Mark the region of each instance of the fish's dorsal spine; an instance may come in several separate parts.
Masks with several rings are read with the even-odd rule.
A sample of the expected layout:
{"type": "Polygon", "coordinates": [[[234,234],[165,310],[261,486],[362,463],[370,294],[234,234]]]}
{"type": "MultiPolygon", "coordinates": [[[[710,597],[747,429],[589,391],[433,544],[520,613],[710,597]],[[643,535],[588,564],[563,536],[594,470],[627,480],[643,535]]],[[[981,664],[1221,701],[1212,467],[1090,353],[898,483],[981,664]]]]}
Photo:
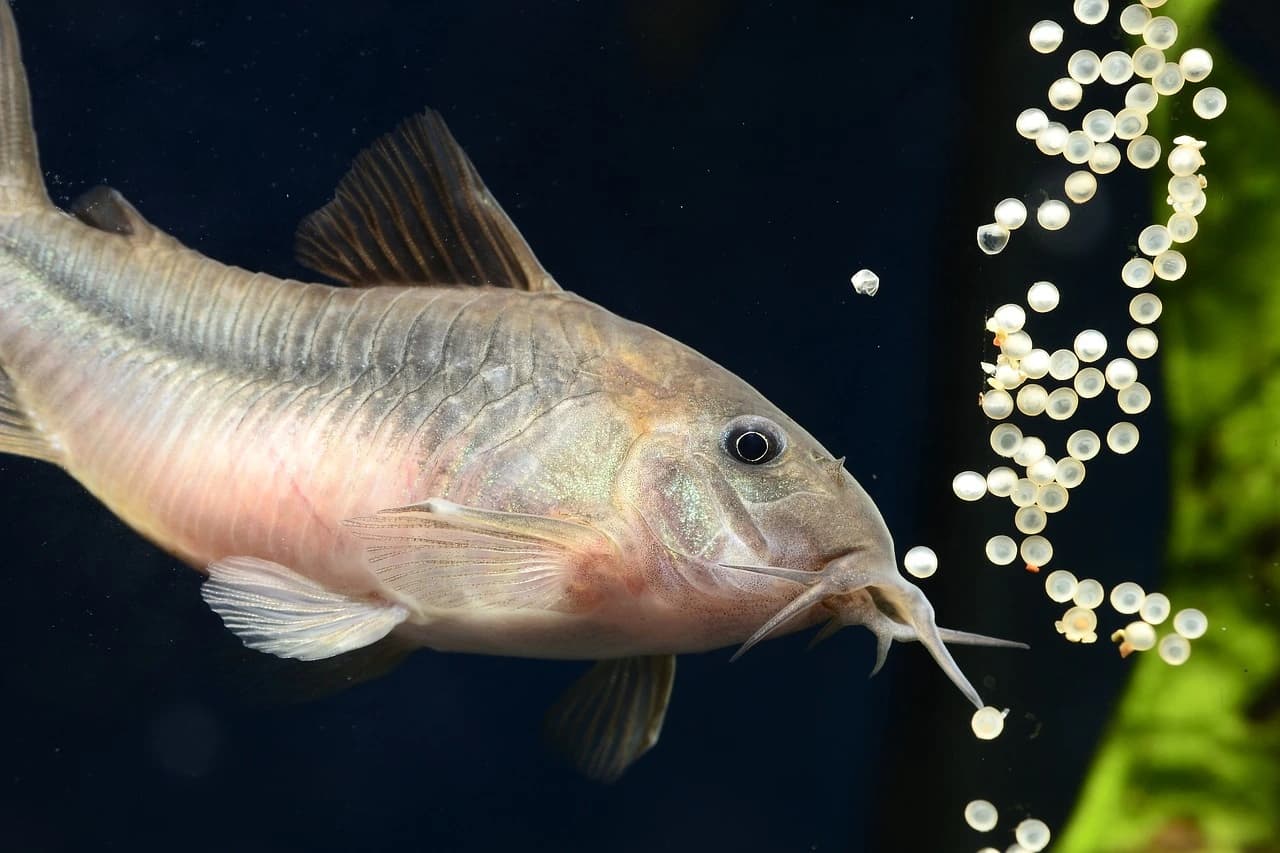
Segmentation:
{"type": "Polygon", "coordinates": [[[53,208],[42,178],[31,112],[29,88],[12,10],[7,0],[0,1],[0,216],[31,208],[53,208]]]}

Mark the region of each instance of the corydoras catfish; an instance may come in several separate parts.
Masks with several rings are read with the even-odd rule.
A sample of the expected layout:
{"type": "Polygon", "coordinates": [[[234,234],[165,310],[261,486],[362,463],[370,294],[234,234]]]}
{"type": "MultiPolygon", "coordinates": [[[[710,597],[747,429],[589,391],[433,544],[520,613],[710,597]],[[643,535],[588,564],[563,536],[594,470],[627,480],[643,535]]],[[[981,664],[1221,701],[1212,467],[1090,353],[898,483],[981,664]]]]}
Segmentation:
{"type": "Polygon", "coordinates": [[[877,669],[892,640],[919,640],[975,707],[983,704],[943,643],[1013,644],[937,627],[930,602],[898,572],[890,535],[867,492],[815,439],[743,381],[686,346],[563,290],[539,263],[435,112],[414,116],[359,156],[331,202],[300,224],[296,247],[301,262],[344,286],[285,280],[224,265],[185,247],[148,222],[114,190],[91,189],[65,212],[53,206],[43,184],[12,12],[0,2],[0,449],[57,464],[142,535],[207,575],[203,599],[248,647],[283,657],[317,661],[380,643],[462,652],[599,661],[557,706],[553,730],[580,769],[599,779],[613,779],[656,741],[672,687],[675,655],[742,644],[815,625],[866,625],[878,638],[877,669]]]}

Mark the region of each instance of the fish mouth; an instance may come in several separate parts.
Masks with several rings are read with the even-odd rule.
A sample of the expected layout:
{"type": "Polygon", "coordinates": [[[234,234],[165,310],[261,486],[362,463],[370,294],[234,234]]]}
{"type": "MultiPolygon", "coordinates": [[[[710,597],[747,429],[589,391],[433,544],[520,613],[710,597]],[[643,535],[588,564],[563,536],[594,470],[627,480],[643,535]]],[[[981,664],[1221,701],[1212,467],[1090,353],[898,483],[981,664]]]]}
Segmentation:
{"type": "Polygon", "coordinates": [[[800,585],[803,590],[751,635],[735,653],[732,660],[736,660],[757,644],[815,605],[822,604],[835,614],[814,640],[819,642],[847,625],[863,625],[877,637],[877,658],[871,674],[875,675],[883,665],[892,642],[920,641],[947,676],[976,708],[984,707],[981,698],[950,653],[945,643],[1029,649],[1027,644],[938,627],[933,607],[920,588],[908,581],[891,565],[868,560],[865,552],[856,550],[829,561],[817,572],[772,566],[719,564],[725,568],[765,575],[800,585]]]}

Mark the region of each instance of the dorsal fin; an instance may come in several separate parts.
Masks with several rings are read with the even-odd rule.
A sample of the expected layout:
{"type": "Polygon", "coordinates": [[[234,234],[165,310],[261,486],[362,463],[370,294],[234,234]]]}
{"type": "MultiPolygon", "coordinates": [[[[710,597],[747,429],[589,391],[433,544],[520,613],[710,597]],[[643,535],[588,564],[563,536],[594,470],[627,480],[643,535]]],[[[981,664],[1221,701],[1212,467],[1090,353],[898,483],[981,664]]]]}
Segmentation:
{"type": "Polygon", "coordinates": [[[406,121],[361,153],[337,188],[334,200],[302,221],[297,231],[295,249],[299,261],[312,269],[352,286],[397,283],[440,285],[472,284],[509,287],[531,291],[559,291],[559,286],[542,267],[519,232],[487,188],[437,112],[429,110],[406,121]]]}
{"type": "Polygon", "coordinates": [[[179,245],[178,241],[147,221],[127,199],[115,189],[105,186],[97,186],[75,198],[70,207],[70,212],[87,225],[109,233],[119,234],[139,244],[165,242],[179,245]]]}
{"type": "Polygon", "coordinates": [[[18,37],[10,3],[6,0],[0,6],[0,212],[28,205],[52,207],[42,177],[32,121],[28,83],[21,57],[18,37]]]}

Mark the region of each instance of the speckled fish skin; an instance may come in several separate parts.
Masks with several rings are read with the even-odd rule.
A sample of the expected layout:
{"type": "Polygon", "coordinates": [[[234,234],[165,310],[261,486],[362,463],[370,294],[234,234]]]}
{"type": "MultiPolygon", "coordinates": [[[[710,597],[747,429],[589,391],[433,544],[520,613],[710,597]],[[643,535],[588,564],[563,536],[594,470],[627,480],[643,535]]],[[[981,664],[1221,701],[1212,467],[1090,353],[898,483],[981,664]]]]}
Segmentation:
{"type": "MultiPolygon", "coordinates": [[[[867,493],[816,440],[743,381],[686,346],[560,289],[540,266],[435,114],[412,120],[362,155],[332,202],[300,228],[300,258],[357,288],[304,283],[228,267],[188,249],[141,218],[117,193],[95,191],[69,215],[52,206],[43,185],[12,14],[5,3],[0,13],[0,449],[58,463],[138,532],[212,577],[201,594],[248,645],[311,660],[369,645],[390,631],[407,643],[444,650],[555,658],[610,659],[701,651],[801,629],[824,619],[868,626],[879,636],[881,662],[891,640],[920,639],[971,701],[981,702],[942,644],[986,639],[938,629],[925,596],[896,571],[891,538],[867,493]],[[761,425],[780,454],[751,465],[731,453],[725,435],[744,418],[761,425]]],[[[612,695],[607,673],[594,688],[628,724],[624,739],[602,730],[584,760],[598,778],[612,778],[656,740],[674,669],[655,657],[638,670],[638,693],[612,695]]]]}

